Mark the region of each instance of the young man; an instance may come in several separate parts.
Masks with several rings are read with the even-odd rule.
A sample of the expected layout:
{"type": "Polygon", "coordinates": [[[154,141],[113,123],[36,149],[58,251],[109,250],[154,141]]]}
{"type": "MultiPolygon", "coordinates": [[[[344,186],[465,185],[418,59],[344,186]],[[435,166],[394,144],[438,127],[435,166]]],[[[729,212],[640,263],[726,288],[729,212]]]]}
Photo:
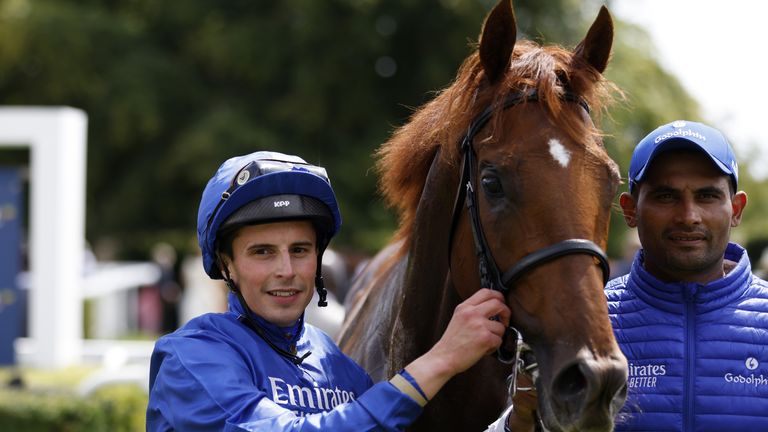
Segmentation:
{"type": "Polygon", "coordinates": [[[483,289],[458,306],[445,333],[433,348],[388,381],[374,385],[364,370],[343,354],[328,336],[302,320],[316,286],[322,306],[326,297],[320,272],[323,252],[340,227],[341,219],[336,199],[324,169],[310,165],[298,157],[271,152],[258,152],[225,161],[207,184],[202,197],[198,217],[198,240],[203,253],[204,267],[210,277],[225,280],[230,289],[228,313],[208,314],[193,320],[175,332],[157,341],[151,362],[147,431],[218,431],[345,431],[400,430],[415,420],[428,400],[454,375],[466,369],[499,345],[510,313],[499,293],[483,289]],[[497,315],[501,321],[488,319],[497,315]]]}
{"type": "Polygon", "coordinates": [[[636,255],[629,274],[611,281],[606,288],[610,315],[617,340],[629,363],[628,397],[623,418],[617,422],[616,431],[747,431],[768,430],[768,284],[752,274],[746,251],[740,245],[729,243],[730,229],[739,225],[748,196],[738,189],[738,167],[731,147],[722,133],[703,124],[676,120],[653,131],[640,142],[634,151],[629,168],[629,192],[619,196],[626,224],[637,229],[642,248],[636,255]]]}

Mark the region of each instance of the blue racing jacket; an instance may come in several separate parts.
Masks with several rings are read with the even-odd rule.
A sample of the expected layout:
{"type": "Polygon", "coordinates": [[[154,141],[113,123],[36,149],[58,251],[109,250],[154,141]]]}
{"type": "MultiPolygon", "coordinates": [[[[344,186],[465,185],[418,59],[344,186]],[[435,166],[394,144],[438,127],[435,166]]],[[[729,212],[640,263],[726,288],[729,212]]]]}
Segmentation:
{"type": "Polygon", "coordinates": [[[748,257],[743,247],[730,243],[725,253],[728,268],[733,266],[723,278],[704,285],[693,283],[664,283],[647,273],[643,266],[643,251],[637,253],[629,274],[611,281],[606,288],[610,317],[617,341],[629,363],[628,400],[617,422],[616,431],[683,431],[687,432],[728,431],[768,431],[768,284],[752,274],[748,257]]]}
{"type": "Polygon", "coordinates": [[[336,344],[324,333],[300,319],[295,326],[287,328],[277,327],[251,314],[266,332],[271,341],[285,350],[297,352],[299,356],[312,352],[300,365],[296,365],[275,351],[256,333],[237,319],[244,313],[234,295],[230,294],[229,311],[223,314],[207,314],[194,319],[175,332],[158,339],[152,355],[150,369],[150,392],[146,423],[147,431],[348,431],[401,430],[416,419],[421,412],[422,406],[389,382],[374,384],[364,370],[340,351],[336,344]]]}

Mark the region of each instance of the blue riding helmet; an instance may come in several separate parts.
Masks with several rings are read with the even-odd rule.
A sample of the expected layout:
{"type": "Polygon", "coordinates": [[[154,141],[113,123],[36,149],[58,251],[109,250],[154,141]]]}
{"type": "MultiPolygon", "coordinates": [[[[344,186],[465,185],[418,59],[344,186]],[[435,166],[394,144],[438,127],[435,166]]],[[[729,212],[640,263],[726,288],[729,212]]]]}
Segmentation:
{"type": "Polygon", "coordinates": [[[336,198],[324,168],[311,165],[299,157],[275,152],[260,151],[226,160],[205,186],[199,208],[197,226],[198,241],[202,252],[204,270],[213,279],[224,279],[217,264],[218,237],[223,230],[249,224],[274,222],[284,220],[309,219],[315,224],[318,236],[318,280],[322,284],[320,276],[322,254],[333,236],[340,230],[341,217],[336,198]]]}

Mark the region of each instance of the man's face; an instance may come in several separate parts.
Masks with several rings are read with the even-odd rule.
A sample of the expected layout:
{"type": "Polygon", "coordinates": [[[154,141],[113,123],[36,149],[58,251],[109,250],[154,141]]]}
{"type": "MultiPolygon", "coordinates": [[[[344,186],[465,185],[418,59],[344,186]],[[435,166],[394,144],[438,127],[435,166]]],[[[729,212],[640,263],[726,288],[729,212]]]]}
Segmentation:
{"type": "Polygon", "coordinates": [[[312,299],[317,261],[316,233],[311,223],[307,221],[287,221],[283,222],[246,226],[240,229],[232,243],[232,259],[225,258],[233,280],[242,293],[246,302],[253,312],[270,322],[279,326],[289,326],[296,322],[312,299]]]}
{"type": "Polygon", "coordinates": [[[729,188],[730,178],[722,173],[704,153],[695,151],[674,151],[663,153],[654,159],[636,193],[636,198],[628,194],[622,194],[620,201],[626,221],[630,227],[636,227],[644,252],[646,270],[661,280],[669,282],[676,281],[707,283],[723,276],[723,255],[729,240],[730,228],[738,225],[746,202],[746,194],[740,192],[732,196],[729,188]]]}

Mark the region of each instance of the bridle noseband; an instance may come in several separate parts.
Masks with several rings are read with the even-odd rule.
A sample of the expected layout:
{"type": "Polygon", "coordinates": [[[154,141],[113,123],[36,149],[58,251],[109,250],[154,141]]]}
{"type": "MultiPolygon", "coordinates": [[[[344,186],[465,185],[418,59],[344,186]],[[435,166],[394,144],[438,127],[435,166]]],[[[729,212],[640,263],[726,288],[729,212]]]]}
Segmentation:
{"type": "MultiPolygon", "coordinates": [[[[475,136],[487,123],[497,109],[493,106],[489,106],[471,122],[460,144],[460,150],[463,155],[462,166],[462,174],[455,200],[449,243],[450,247],[462,207],[465,203],[468,210],[478,264],[481,287],[497,290],[506,296],[513,286],[525,273],[542,264],[571,254],[587,254],[596,258],[603,272],[603,279],[606,283],[610,274],[608,259],[603,250],[591,240],[583,239],[567,239],[538,250],[524,257],[504,273],[501,273],[490,251],[482,228],[477,201],[476,182],[477,168],[476,155],[473,144],[475,136]]],[[[498,359],[505,363],[515,363],[519,361],[523,338],[510,338],[512,332],[522,334],[511,326],[505,333],[504,342],[497,352],[498,359]],[[513,347],[508,349],[510,340],[513,347]]],[[[501,111],[521,103],[539,101],[539,95],[535,89],[509,94],[498,110],[501,111]]],[[[560,97],[565,101],[577,103],[589,113],[589,107],[584,99],[570,92],[566,92],[560,97]]]]}

